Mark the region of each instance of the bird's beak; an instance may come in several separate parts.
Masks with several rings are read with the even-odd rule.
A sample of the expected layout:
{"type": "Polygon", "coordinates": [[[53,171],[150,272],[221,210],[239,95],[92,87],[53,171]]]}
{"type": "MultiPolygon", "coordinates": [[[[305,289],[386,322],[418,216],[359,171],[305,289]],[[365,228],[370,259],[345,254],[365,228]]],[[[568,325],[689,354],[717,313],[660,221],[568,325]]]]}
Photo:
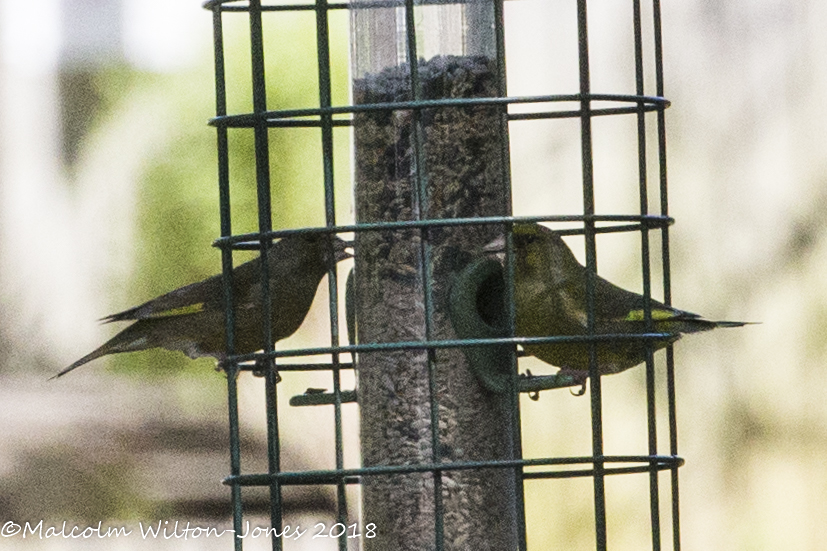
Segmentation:
{"type": "Polygon", "coordinates": [[[347,251],[348,248],[352,248],[353,242],[345,241],[335,236],[333,240],[334,258],[335,262],[337,263],[342,260],[353,257],[353,254],[347,251]]]}
{"type": "Polygon", "coordinates": [[[501,235],[486,245],[482,248],[483,252],[488,255],[492,255],[502,262],[504,262],[506,245],[505,239],[505,235],[501,235]]]}

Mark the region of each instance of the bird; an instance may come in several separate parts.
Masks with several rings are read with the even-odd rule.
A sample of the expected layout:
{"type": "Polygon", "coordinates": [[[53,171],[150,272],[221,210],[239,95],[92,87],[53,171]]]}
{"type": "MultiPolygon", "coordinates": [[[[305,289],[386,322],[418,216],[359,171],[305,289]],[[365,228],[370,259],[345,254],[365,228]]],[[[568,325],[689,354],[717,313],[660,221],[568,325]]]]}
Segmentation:
{"type": "MultiPolygon", "coordinates": [[[[558,232],[537,223],[513,223],[515,330],[516,337],[581,336],[588,335],[587,292],[587,268],[580,264],[558,232]]],[[[594,335],[618,334],[623,335],[647,333],[644,296],[624,289],[594,274],[594,335]]],[[[697,314],[674,308],[650,298],[651,318],[654,332],[669,334],[668,338],[648,340],[652,350],[659,350],[676,341],[684,334],[746,325],[750,322],[706,320],[697,314]]],[[[590,357],[589,342],[549,342],[523,345],[524,353],[560,369],[561,374],[570,375],[579,383],[584,383],[588,376],[590,357]]],[[[648,354],[647,339],[613,339],[597,343],[597,367],[600,374],[616,374],[644,362],[648,354]]],[[[503,253],[506,239],[502,236],[484,247],[485,253],[503,253]]]]}
{"type": "MultiPolygon", "coordinates": [[[[100,319],[102,323],[135,321],[95,350],[76,361],[52,377],[57,378],[95,359],[112,354],[159,348],[182,352],[192,359],[207,356],[215,357],[221,366],[226,354],[224,295],[222,273],[203,280],[181,287],[134,307],[100,319]]],[[[335,263],[351,256],[345,249],[350,244],[336,237],[327,234],[310,233],[290,235],[274,243],[268,251],[270,308],[273,343],[289,336],[299,328],[307,314],[322,278],[335,263]]],[[[239,355],[263,349],[261,263],[258,257],[233,268],[233,298],[235,313],[234,352],[239,355]]]]}

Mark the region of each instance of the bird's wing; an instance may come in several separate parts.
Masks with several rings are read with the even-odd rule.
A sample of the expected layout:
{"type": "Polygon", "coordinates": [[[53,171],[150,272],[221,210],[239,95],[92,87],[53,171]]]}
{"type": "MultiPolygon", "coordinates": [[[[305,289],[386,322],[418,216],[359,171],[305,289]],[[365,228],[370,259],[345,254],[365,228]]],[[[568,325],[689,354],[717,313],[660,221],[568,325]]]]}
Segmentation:
{"type": "MultiPolygon", "coordinates": [[[[595,297],[596,319],[603,321],[614,321],[641,322],[645,320],[645,300],[644,296],[621,288],[598,276],[595,282],[595,297]]],[[[656,300],[650,299],[651,316],[654,321],[677,320],[693,320],[701,317],[696,314],[669,307],[656,300]]]]}
{"type": "MultiPolygon", "coordinates": [[[[224,300],[222,274],[217,274],[204,280],[181,287],[137,306],[101,319],[103,323],[127,320],[153,319],[186,315],[207,311],[223,310],[224,300]]],[[[310,266],[303,266],[302,262],[311,261],[311,265],[315,268],[313,262],[318,260],[313,254],[318,250],[306,244],[306,239],[286,238],[274,243],[269,252],[271,282],[285,277],[301,275],[310,266]]],[[[261,296],[260,270],[261,266],[259,257],[236,266],[233,270],[234,303],[236,308],[249,308],[260,306],[261,296]]],[[[317,284],[325,271],[321,271],[315,282],[317,284]]]]}
{"type": "Polygon", "coordinates": [[[222,294],[222,287],[221,274],[181,287],[130,309],[103,318],[99,321],[106,323],[127,320],[154,319],[164,317],[186,315],[201,312],[207,307],[213,305],[218,298],[219,305],[222,294]]]}
{"type": "MultiPolygon", "coordinates": [[[[137,306],[101,319],[101,323],[129,320],[152,319],[193,314],[209,310],[219,310],[223,308],[224,300],[222,274],[217,274],[201,281],[181,287],[137,306]]],[[[258,272],[260,268],[259,258],[257,258],[234,267],[233,277],[234,297],[240,297],[243,288],[251,286],[251,282],[257,282],[258,272]]],[[[240,302],[239,298],[235,298],[236,304],[240,302]]]]}

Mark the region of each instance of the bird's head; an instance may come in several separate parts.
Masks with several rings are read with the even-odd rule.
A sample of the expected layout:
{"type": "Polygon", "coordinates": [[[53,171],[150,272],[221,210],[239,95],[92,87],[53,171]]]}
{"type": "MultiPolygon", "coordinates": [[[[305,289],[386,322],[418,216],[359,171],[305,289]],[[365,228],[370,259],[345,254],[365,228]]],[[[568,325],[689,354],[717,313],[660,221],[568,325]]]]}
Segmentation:
{"type": "MultiPolygon", "coordinates": [[[[515,269],[520,277],[539,277],[555,285],[559,285],[573,277],[578,277],[582,268],[569,248],[558,233],[546,227],[536,223],[515,223],[512,229],[515,257],[515,269]]],[[[504,258],[505,246],[505,237],[501,236],[484,247],[484,252],[497,254],[500,258],[504,258]]]]}
{"type": "Polygon", "coordinates": [[[353,243],[351,242],[343,240],[336,235],[332,236],[332,246],[333,262],[334,264],[353,256],[354,255],[346,250],[353,247],[353,243]]]}
{"type": "Polygon", "coordinates": [[[340,261],[353,256],[346,248],[352,247],[352,243],[345,241],[334,235],[323,233],[303,233],[284,237],[277,243],[278,254],[272,255],[272,262],[279,262],[279,258],[290,258],[297,265],[304,265],[304,269],[321,269],[325,271],[340,261]]]}
{"type": "Polygon", "coordinates": [[[316,234],[315,245],[316,249],[320,251],[323,256],[325,267],[331,267],[340,261],[349,258],[353,256],[347,249],[352,247],[352,242],[345,241],[335,235],[329,234],[316,234]]]}

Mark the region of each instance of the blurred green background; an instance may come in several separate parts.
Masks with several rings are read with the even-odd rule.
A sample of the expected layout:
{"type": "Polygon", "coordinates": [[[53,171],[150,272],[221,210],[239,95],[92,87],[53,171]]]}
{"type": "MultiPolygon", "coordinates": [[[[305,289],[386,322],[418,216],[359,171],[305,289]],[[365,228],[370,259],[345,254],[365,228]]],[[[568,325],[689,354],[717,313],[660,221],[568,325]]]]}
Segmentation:
{"type": "MultiPolygon", "coordinates": [[[[35,6],[0,0],[0,418],[5,434],[0,449],[0,522],[74,519],[80,522],[196,519],[226,523],[229,491],[219,483],[228,471],[225,382],[210,360],[191,361],[176,353],[150,352],[97,361],[55,382],[46,378],[102,342],[114,329],[94,320],[220,270],[219,252],[209,244],[219,235],[214,130],[205,125],[214,110],[210,14],[193,1],[54,0],[35,6]]],[[[681,534],[685,549],[822,549],[821,524],[826,515],[827,478],[820,467],[827,445],[827,378],[825,374],[827,292],[819,275],[827,263],[827,140],[823,95],[827,88],[827,7],[818,1],[737,3],[684,0],[663,5],[669,163],[673,299],[677,306],[717,319],[761,321],[762,325],[687,338],[676,345],[680,453],[688,461],[681,471],[681,534]]],[[[506,1],[509,94],[572,93],[578,85],[573,7],[535,0],[506,1]]],[[[511,127],[515,214],[568,214],[582,211],[577,121],[516,122],[511,127]]],[[[319,139],[314,129],[283,129],[270,132],[275,228],[321,225],[324,221],[319,139]]],[[[314,18],[305,14],[269,18],[265,28],[269,104],[274,109],[317,105],[314,18]]],[[[529,546],[544,549],[593,549],[592,486],[588,479],[528,484],[529,546]]],[[[557,390],[523,406],[525,456],[585,455],[590,452],[588,401],[557,390]]],[[[597,212],[637,212],[635,118],[611,117],[594,120],[597,212]]],[[[631,7],[606,0],[589,2],[593,91],[633,93],[631,7]]],[[[604,379],[606,453],[644,453],[646,446],[643,369],[604,379]]],[[[649,545],[648,479],[642,475],[615,477],[606,482],[611,549],[643,549],[649,545]]],[[[284,411],[285,469],[333,467],[332,414],[324,408],[284,411]]],[[[235,130],[230,133],[234,232],[256,230],[251,135],[235,130]]],[[[248,25],[242,15],[227,18],[229,111],[250,111],[248,25]]],[[[597,240],[600,274],[626,287],[640,291],[639,239],[611,234],[597,240]]],[[[241,377],[245,471],[265,470],[263,391],[255,378],[241,377]]],[[[285,497],[296,523],[329,522],[335,497],[324,490],[291,490],[285,497]]],[[[335,104],[348,102],[348,20],[339,12],[331,22],[335,104]]],[[[352,221],[348,130],[336,129],[337,220],[352,221]]],[[[324,283],[306,324],[284,346],[324,345],[330,336],[324,283]]],[[[284,377],[280,401],[309,387],[331,387],[324,374],[284,377]]],[[[347,466],[358,466],[357,416],[353,406],[345,407],[347,466]]],[[[263,510],[266,494],[249,491],[252,512],[263,510]]],[[[49,544],[11,538],[6,542],[26,549],[49,544]]],[[[662,512],[668,518],[668,479],[664,476],[662,512]]],[[[549,372],[548,366],[523,360],[534,373],[549,372]]],[[[225,549],[229,539],[201,543],[225,549]]]]}

